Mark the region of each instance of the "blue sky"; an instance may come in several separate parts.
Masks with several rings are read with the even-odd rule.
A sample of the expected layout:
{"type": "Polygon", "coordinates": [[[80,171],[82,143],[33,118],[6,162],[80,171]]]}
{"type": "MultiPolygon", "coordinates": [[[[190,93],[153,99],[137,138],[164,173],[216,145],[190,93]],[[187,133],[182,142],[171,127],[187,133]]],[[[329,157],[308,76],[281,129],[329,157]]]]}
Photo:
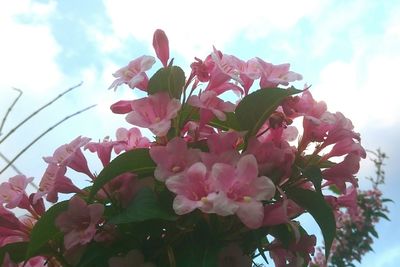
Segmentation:
{"type": "MultiPolygon", "coordinates": [[[[27,175],[40,178],[46,165],[40,157],[52,154],[55,148],[82,134],[96,140],[108,135],[113,136],[116,128],[127,125],[122,116],[113,115],[108,109],[109,105],[119,99],[133,99],[136,93],[125,88],[115,92],[106,90],[113,79],[111,74],[130,60],[143,54],[154,55],[151,45],[152,32],[157,28],[164,28],[170,40],[171,54],[177,63],[187,70],[194,56],[203,58],[210,53],[213,45],[224,52],[245,59],[257,56],[276,64],[290,62],[293,70],[302,74],[304,78],[303,83],[312,84],[312,92],[317,99],[327,101],[330,111],[340,111],[353,120],[355,126],[362,136],[364,146],[370,149],[380,148],[390,156],[386,166],[387,182],[383,189],[386,196],[395,200],[396,204],[390,204],[392,222],[382,222],[378,227],[381,238],[375,242],[375,252],[365,257],[362,266],[397,266],[400,259],[400,241],[395,232],[400,220],[400,213],[398,208],[400,183],[397,176],[400,171],[400,144],[397,139],[400,135],[400,94],[397,80],[400,60],[400,2],[394,0],[376,1],[313,0],[307,1],[216,1],[206,0],[190,3],[176,0],[166,1],[125,1],[115,0],[93,1],[44,1],[20,0],[3,3],[0,13],[0,34],[3,38],[0,43],[0,116],[5,113],[16,93],[10,87],[18,87],[24,91],[24,95],[10,116],[5,131],[35,109],[65,89],[84,80],[83,86],[71,93],[37,116],[0,147],[0,151],[11,158],[31,140],[57,121],[77,110],[95,103],[98,107],[65,123],[50,133],[19,159],[16,164],[27,175]]],[[[368,185],[361,179],[373,172],[371,163],[364,161],[360,172],[361,186],[368,185]]],[[[14,173],[10,170],[0,178],[3,182],[14,173]]]]}

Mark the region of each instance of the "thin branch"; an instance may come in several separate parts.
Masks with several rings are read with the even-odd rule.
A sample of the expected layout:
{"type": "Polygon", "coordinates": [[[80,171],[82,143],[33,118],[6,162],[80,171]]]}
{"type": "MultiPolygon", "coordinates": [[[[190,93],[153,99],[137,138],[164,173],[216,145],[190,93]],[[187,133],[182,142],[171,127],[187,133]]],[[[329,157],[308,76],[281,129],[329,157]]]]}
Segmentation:
{"type": "Polygon", "coordinates": [[[64,122],[69,119],[75,116],[92,108],[98,105],[95,104],[83,109],[76,112],[70,115],[69,115],[52,126],[45,131],[36,138],[23,149],[0,171],[0,175],[1,174],[9,167],[24,153],[34,144],[45,135],[64,122]]]}
{"type": "Polygon", "coordinates": [[[16,126],[12,129],[0,140],[0,144],[4,142],[8,137],[20,127],[29,120],[36,115],[41,111],[52,104],[64,95],[82,85],[83,83],[84,82],[80,82],[80,83],[70,88],[63,92],[46,104],[41,107],[35,111],[16,126]]]}
{"type": "MultiPolygon", "coordinates": [[[[13,164],[10,165],[10,166],[17,174],[22,175],[23,173],[13,164]]],[[[11,160],[7,158],[4,154],[0,152],[0,156],[8,165],[11,161],[11,160]]]]}
{"type": "MultiPolygon", "coordinates": [[[[13,164],[10,165],[10,166],[17,174],[22,175],[24,174],[13,164]]],[[[0,156],[5,162],[9,164],[11,162],[10,159],[7,158],[4,154],[0,152],[0,156]]],[[[37,185],[32,181],[31,180],[30,185],[36,189],[39,189],[37,185]]]]}
{"type": "Polygon", "coordinates": [[[19,94],[12,103],[8,109],[4,117],[3,118],[3,119],[0,126],[0,136],[2,135],[2,131],[5,124],[6,120],[8,116],[19,99],[22,95],[23,93],[20,89],[12,87],[14,88],[11,89],[17,90],[19,94]]]}

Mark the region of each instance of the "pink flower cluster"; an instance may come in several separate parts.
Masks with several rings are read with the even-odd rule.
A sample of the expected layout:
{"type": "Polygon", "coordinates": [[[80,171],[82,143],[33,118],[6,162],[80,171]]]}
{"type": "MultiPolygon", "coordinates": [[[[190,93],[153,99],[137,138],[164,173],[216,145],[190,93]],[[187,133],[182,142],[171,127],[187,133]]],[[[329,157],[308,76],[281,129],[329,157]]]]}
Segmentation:
{"type": "MultiPolygon", "coordinates": [[[[365,157],[365,152],[360,143],[360,135],[354,131],[351,121],[342,114],[329,112],[325,103],[316,101],[306,87],[299,96],[287,96],[263,122],[255,135],[249,136],[248,131],[233,127],[229,121],[242,101],[252,94],[251,89],[258,82],[259,90],[285,90],[290,82],[301,80],[302,76],[290,70],[290,64],[273,65],[257,57],[245,61],[216,49],[203,60],[196,58],[191,65],[191,72],[181,85],[170,60],[168,39],[162,30],[156,30],[153,40],[155,54],[162,64],[161,73],[149,78],[146,73],[157,62],[154,57],[145,55],[135,59],[114,73],[115,80],[110,87],[115,89],[124,84],[148,93],[141,99],[119,101],[111,106],[113,113],[126,114],[126,121],[135,126],[149,129],[154,135],[154,142],[142,135],[139,128],[117,129],[115,141],[107,137],[102,142],[92,142],[89,138],[79,137],[57,149],[52,156],[44,158],[48,166],[40,182],[38,191],[28,198],[24,189],[32,179],[19,175],[0,185],[0,247],[19,240],[28,241],[32,226],[44,215],[43,198],[55,204],[60,193],[73,194],[66,207],[55,219],[55,225],[63,235],[63,246],[57,249],[73,266],[90,244],[117,244],[137,231],[110,219],[120,213],[135,223],[139,223],[144,212],[135,210],[135,204],[143,187],[148,187],[160,198],[159,192],[170,195],[173,201],[164,204],[172,208],[178,218],[177,229],[190,229],[197,224],[181,226],[188,217],[200,212],[208,223],[215,216],[233,232],[223,232],[226,237],[235,234],[239,235],[260,229],[266,234],[281,225],[286,225],[293,236],[287,245],[276,233],[272,242],[262,246],[268,251],[276,266],[301,266],[308,263],[316,242],[315,236],[306,234],[295,218],[308,210],[289,196],[290,188],[305,190],[316,194],[331,187],[337,188],[341,193],[339,197],[324,196],[339,218],[339,207],[347,206],[356,217],[357,210],[355,190],[360,159],[365,157]],[[149,174],[150,179],[143,179],[140,172],[119,172],[112,162],[113,152],[123,157],[127,151],[136,151],[140,149],[148,152],[155,170],[149,174]],[[108,173],[118,173],[105,183],[98,180],[97,174],[90,169],[83,150],[95,153],[108,173]],[[31,228],[7,210],[17,207],[27,209],[31,215],[31,228]],[[71,180],[71,170],[86,175],[94,186],[86,189],[71,180]],[[305,170],[312,165],[321,169],[322,180],[319,185],[307,175],[305,170]],[[291,125],[294,120],[303,118],[303,130],[291,125]],[[91,196],[90,189],[102,182],[99,189],[91,196]],[[153,81],[169,75],[162,85],[153,81]],[[224,100],[222,94],[231,92],[229,100],[224,100]],[[334,157],[338,163],[330,162],[334,157]]],[[[155,235],[146,232],[139,241],[108,258],[109,266],[154,266],[146,261],[156,249],[146,251],[137,244],[152,243],[155,235]],[[137,265],[130,265],[133,258],[137,265]]],[[[239,260],[247,262],[252,255],[248,253],[239,260]]],[[[163,228],[162,239],[172,233],[163,228]]],[[[167,247],[168,258],[171,259],[171,247],[167,247]]],[[[241,251],[241,247],[235,243],[235,249],[241,251]]],[[[48,260],[59,261],[57,256],[48,260]]],[[[12,261],[7,256],[3,262],[12,261]]]]}

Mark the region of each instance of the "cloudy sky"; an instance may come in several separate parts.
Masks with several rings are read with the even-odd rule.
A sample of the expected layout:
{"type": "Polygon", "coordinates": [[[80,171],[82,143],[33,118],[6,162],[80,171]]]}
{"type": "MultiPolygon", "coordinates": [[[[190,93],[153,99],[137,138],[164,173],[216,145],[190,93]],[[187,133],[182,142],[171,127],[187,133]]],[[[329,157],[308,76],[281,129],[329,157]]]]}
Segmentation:
{"type": "MultiPolygon", "coordinates": [[[[83,81],[83,85],[63,98],[31,120],[5,142],[0,145],[0,152],[11,158],[43,131],[67,115],[92,104],[99,104],[96,108],[66,122],[51,132],[18,160],[15,165],[29,176],[40,178],[46,165],[40,157],[52,154],[55,148],[80,135],[88,136],[96,140],[108,135],[113,136],[116,128],[127,125],[122,117],[111,114],[108,110],[109,105],[119,99],[131,99],[135,93],[124,88],[115,92],[106,90],[113,79],[111,74],[130,60],[144,54],[153,55],[151,40],[153,31],[158,28],[164,29],[170,40],[171,53],[177,64],[188,70],[194,56],[203,58],[210,53],[213,45],[224,52],[245,59],[257,56],[275,64],[291,62],[291,69],[302,74],[305,82],[312,85],[312,92],[317,99],[327,101],[330,111],[340,111],[352,119],[355,126],[362,136],[364,146],[372,150],[379,147],[389,155],[386,167],[387,182],[383,189],[386,196],[395,200],[396,204],[390,204],[392,222],[382,222],[378,227],[381,238],[375,244],[375,252],[365,257],[362,266],[397,266],[400,259],[400,240],[393,233],[400,222],[399,198],[400,144],[397,139],[400,135],[400,89],[398,84],[400,57],[400,4],[397,0],[373,1],[349,1],[321,0],[299,1],[217,1],[205,0],[193,2],[173,0],[167,1],[129,1],[115,0],[93,1],[44,1],[20,0],[3,3],[0,13],[0,119],[17,94],[11,87],[19,88],[25,92],[11,114],[3,132],[7,132],[14,125],[33,111],[64,90],[83,81]]],[[[360,173],[362,187],[369,185],[361,179],[373,173],[372,164],[365,160],[360,173]]],[[[15,173],[10,169],[0,179],[3,181],[15,173]]]]}

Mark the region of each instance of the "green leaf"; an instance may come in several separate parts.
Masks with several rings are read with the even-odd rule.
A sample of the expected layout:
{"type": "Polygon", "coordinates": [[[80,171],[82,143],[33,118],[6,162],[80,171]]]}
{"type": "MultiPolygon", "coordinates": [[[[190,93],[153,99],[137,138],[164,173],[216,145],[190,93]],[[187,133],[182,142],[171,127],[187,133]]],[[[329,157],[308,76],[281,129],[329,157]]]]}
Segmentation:
{"type": "Polygon", "coordinates": [[[169,67],[159,69],[150,79],[148,85],[148,90],[147,90],[149,94],[154,94],[158,92],[168,92],[171,97],[175,98],[180,99],[181,94],[185,83],[185,76],[184,72],[180,67],[176,66],[167,66],[169,67]]]}
{"type": "Polygon", "coordinates": [[[80,259],[79,263],[75,266],[78,267],[85,267],[89,266],[104,267],[108,267],[108,259],[112,254],[114,247],[110,248],[111,247],[105,247],[100,244],[96,242],[93,242],[88,245],[80,259]]]}
{"type": "Polygon", "coordinates": [[[291,227],[287,224],[279,224],[281,225],[277,225],[270,228],[269,233],[270,234],[277,239],[278,239],[281,241],[284,248],[288,248],[291,242],[294,238],[294,234],[291,227]]]}
{"type": "Polygon", "coordinates": [[[277,108],[282,102],[288,96],[302,92],[301,90],[297,90],[292,87],[288,89],[274,88],[267,88],[258,90],[250,94],[243,98],[236,108],[235,113],[237,119],[241,127],[241,130],[245,130],[248,131],[247,138],[256,135],[259,130],[265,122],[270,116],[277,108]]]}
{"type": "Polygon", "coordinates": [[[320,168],[325,169],[325,168],[329,168],[337,164],[337,163],[327,160],[321,161],[322,157],[323,156],[317,155],[307,155],[302,158],[304,158],[304,162],[308,162],[308,164],[312,165],[316,165],[320,168]]]}
{"type": "Polygon", "coordinates": [[[391,220],[389,218],[385,213],[381,212],[376,212],[375,215],[383,218],[389,221],[391,220]]]}
{"type": "Polygon", "coordinates": [[[27,250],[27,258],[34,256],[39,251],[45,247],[49,240],[54,240],[62,234],[55,224],[55,221],[59,214],[64,211],[68,208],[68,201],[63,201],[54,205],[48,210],[46,212],[37,222],[33,228],[31,232],[30,241],[27,250]]]}
{"type": "Polygon", "coordinates": [[[18,263],[28,259],[29,258],[25,258],[28,245],[28,242],[15,242],[17,243],[12,243],[5,245],[4,246],[0,248],[0,264],[2,264],[4,260],[5,254],[8,253],[10,257],[13,262],[18,263]]]}
{"type": "Polygon", "coordinates": [[[371,227],[369,230],[369,231],[375,238],[379,238],[379,236],[374,227],[371,227]]]}
{"type": "Polygon", "coordinates": [[[193,242],[193,243],[179,251],[177,250],[175,251],[177,258],[177,267],[185,267],[189,266],[196,267],[218,267],[218,256],[221,249],[219,246],[210,244],[206,246],[195,244],[197,242],[193,242]]]}
{"type": "Polygon", "coordinates": [[[304,170],[303,174],[308,180],[312,182],[315,188],[318,193],[322,194],[321,187],[322,180],[323,178],[321,170],[319,167],[313,165],[308,167],[304,170]]]}
{"type": "Polygon", "coordinates": [[[90,193],[89,200],[90,202],[95,195],[103,186],[114,178],[124,173],[131,172],[136,174],[140,178],[153,175],[155,167],[155,164],[151,158],[149,154],[149,150],[144,148],[139,148],[124,153],[115,158],[113,161],[102,170],[95,180],[90,193]]]}
{"type": "Polygon", "coordinates": [[[326,202],[321,194],[317,192],[303,189],[299,188],[289,188],[286,192],[289,198],[293,200],[298,204],[309,212],[313,217],[319,226],[322,232],[324,238],[325,246],[325,254],[328,259],[331,246],[336,234],[336,224],[335,220],[334,215],[330,206],[326,202]]]}
{"type": "Polygon", "coordinates": [[[330,185],[329,188],[332,192],[338,195],[342,194],[341,193],[340,189],[335,185],[330,185]]]}
{"type": "Polygon", "coordinates": [[[164,209],[158,201],[157,197],[151,189],[147,187],[143,187],[136,195],[135,199],[131,203],[126,209],[116,216],[110,219],[110,223],[117,224],[136,222],[140,222],[153,219],[172,220],[176,220],[177,216],[168,212],[164,209]]]}
{"type": "Polygon", "coordinates": [[[384,198],[380,200],[383,202],[390,202],[394,203],[394,201],[392,199],[384,198]]]}

